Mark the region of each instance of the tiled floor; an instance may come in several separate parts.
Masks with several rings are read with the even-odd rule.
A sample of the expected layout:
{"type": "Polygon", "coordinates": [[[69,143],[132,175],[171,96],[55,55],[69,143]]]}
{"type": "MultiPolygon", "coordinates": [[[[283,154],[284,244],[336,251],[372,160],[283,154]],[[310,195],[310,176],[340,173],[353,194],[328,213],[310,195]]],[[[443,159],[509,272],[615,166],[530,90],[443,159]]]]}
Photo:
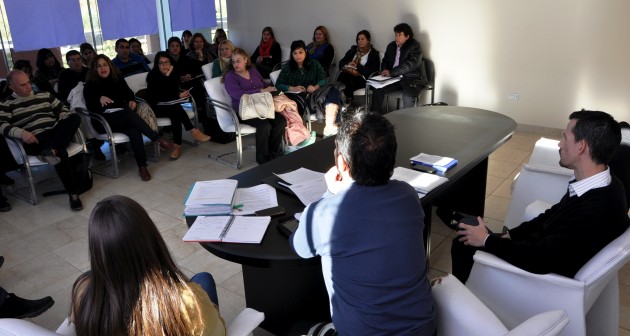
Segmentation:
{"type": "MultiPolygon", "coordinates": [[[[150,163],[149,169],[154,179],[148,182],[142,182],[136,173],[135,162],[130,156],[121,161],[121,176],[115,180],[95,175],[93,188],[82,196],[85,209],[79,212],[70,211],[66,195],[43,198],[36,207],[9,196],[9,201],[13,207],[12,211],[0,214],[0,253],[6,260],[0,272],[0,285],[10,291],[27,298],[38,298],[50,294],[56,303],[50,310],[32,321],[50,329],[55,329],[68,314],[71,287],[75,279],[89,268],[87,245],[87,219],[96,202],[109,195],[120,194],[132,197],[145,207],[162,233],[177,263],[188,276],[201,271],[210,271],[217,280],[221,314],[229,322],[245,307],[242,273],[240,265],[225,261],[211,254],[195,243],[182,243],[181,238],[187,229],[182,216],[183,209],[182,202],[190,185],[193,181],[230,177],[238,171],[206,158],[210,151],[226,151],[234,145],[221,145],[211,143],[193,147],[184,143],[182,157],[176,161],[169,161],[164,154],[159,163],[150,163]]],[[[511,140],[491,155],[488,175],[485,220],[493,230],[501,230],[509,203],[511,182],[523,162],[527,162],[535,141],[542,135],[518,131],[511,140]]],[[[450,272],[450,246],[453,233],[436,219],[432,232],[431,278],[450,272]]],[[[620,335],[630,335],[630,266],[626,266],[620,273],[620,335]]],[[[255,166],[253,151],[246,151],[243,171],[255,166]]],[[[59,182],[51,181],[38,185],[38,191],[55,189],[59,182]]],[[[559,131],[544,136],[558,138],[559,131]]],[[[258,330],[256,335],[267,335],[264,331],[258,330]]]]}

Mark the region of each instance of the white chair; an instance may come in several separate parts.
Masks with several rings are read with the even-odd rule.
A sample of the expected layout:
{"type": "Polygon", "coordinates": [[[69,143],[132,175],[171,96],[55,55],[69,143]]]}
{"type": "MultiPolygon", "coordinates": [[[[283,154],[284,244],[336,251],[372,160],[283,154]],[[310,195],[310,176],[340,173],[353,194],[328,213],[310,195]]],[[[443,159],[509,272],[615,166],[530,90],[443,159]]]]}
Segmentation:
{"type": "Polygon", "coordinates": [[[221,81],[221,78],[217,77],[205,81],[204,86],[208,94],[208,105],[213,107],[215,112],[218,123],[221,129],[225,132],[235,132],[236,136],[236,151],[216,155],[210,154],[210,158],[231,166],[236,169],[240,169],[242,165],[242,152],[243,148],[242,141],[242,137],[251,134],[255,134],[256,130],[255,127],[240,123],[235,111],[231,108],[231,98],[225,89],[224,85],[221,81]],[[224,156],[236,153],[236,162],[232,162],[224,159],[224,156]]]}
{"type": "Polygon", "coordinates": [[[214,62],[215,61],[213,61],[202,66],[201,69],[203,73],[206,80],[208,80],[212,78],[212,70],[214,62]]]}
{"type": "Polygon", "coordinates": [[[274,70],[276,71],[272,71],[269,76],[273,85],[275,86],[278,78],[281,71],[282,70],[274,70]]]}
{"type": "Polygon", "coordinates": [[[436,313],[437,335],[442,336],[457,336],[461,335],[474,336],[494,336],[507,335],[514,336],[518,335],[525,336],[545,335],[546,336],[559,335],[569,322],[569,316],[562,310],[553,310],[535,315],[514,328],[510,330],[498,319],[496,315],[453,275],[449,274],[432,286],[432,291],[436,313]]]}
{"type": "MultiPolygon", "coordinates": [[[[40,336],[76,336],[74,326],[68,322],[68,319],[64,320],[57,330],[53,332],[37,325],[27,320],[15,319],[0,319],[0,336],[15,336],[19,335],[40,336]]],[[[250,308],[245,308],[235,319],[226,326],[227,330],[227,336],[247,336],[252,335],[252,333],[264,319],[264,313],[262,313],[250,308]]]]}
{"type": "MultiPolygon", "coordinates": [[[[35,168],[47,165],[47,163],[41,161],[35,156],[27,154],[22,144],[21,140],[9,137],[6,137],[9,148],[16,162],[21,166],[26,176],[27,184],[25,187],[21,188],[14,186],[9,187],[7,192],[20,199],[35,205],[38,203],[38,199],[35,187],[35,181],[33,173],[35,168]]],[[[76,134],[73,142],[71,142],[67,148],[68,156],[71,157],[81,153],[87,153],[87,149],[83,135],[80,129],[77,129],[77,134],[76,134]]]]}
{"type": "Polygon", "coordinates": [[[563,335],[579,336],[584,335],[617,335],[619,326],[619,301],[618,272],[630,259],[630,228],[605,247],[580,269],[573,279],[553,274],[533,274],[516,267],[493,255],[478,250],[474,257],[474,265],[466,286],[476,296],[490,308],[507,327],[514,327],[533,315],[550,310],[561,309],[566,311],[571,320],[563,335]]]}
{"type": "Polygon", "coordinates": [[[146,80],[148,73],[149,72],[142,72],[144,73],[140,73],[128,76],[124,78],[126,82],[129,87],[134,93],[138,91],[147,87],[146,80]]]}
{"type": "Polygon", "coordinates": [[[289,61],[291,53],[290,48],[288,47],[281,47],[281,61],[274,66],[272,70],[274,71],[279,70],[280,70],[285,63],[289,61]]]}
{"type": "MultiPolygon", "coordinates": [[[[316,115],[314,115],[310,114],[309,108],[305,108],[305,114],[303,118],[306,122],[307,129],[308,129],[310,133],[311,129],[311,122],[316,121],[317,119],[316,115]]],[[[278,78],[280,74],[281,70],[275,70],[270,73],[270,78],[273,85],[275,86],[278,78]]]]}

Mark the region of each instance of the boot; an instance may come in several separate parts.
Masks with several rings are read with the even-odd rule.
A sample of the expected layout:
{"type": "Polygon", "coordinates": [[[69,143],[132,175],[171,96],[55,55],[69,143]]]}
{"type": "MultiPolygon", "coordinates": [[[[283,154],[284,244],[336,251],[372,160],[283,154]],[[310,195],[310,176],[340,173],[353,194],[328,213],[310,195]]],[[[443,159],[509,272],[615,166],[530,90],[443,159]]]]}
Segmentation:
{"type": "Polygon", "coordinates": [[[335,124],[336,117],[340,107],[336,104],[329,103],[325,108],[325,126],[323,132],[324,137],[332,136],[337,134],[338,128],[335,124]]]}
{"type": "Polygon", "coordinates": [[[181,145],[175,144],[173,144],[173,149],[170,155],[170,159],[173,160],[177,160],[181,155],[181,145]]]}
{"type": "Polygon", "coordinates": [[[193,128],[191,131],[191,134],[194,140],[201,142],[206,142],[210,140],[212,138],[202,132],[197,128],[193,128]]]}

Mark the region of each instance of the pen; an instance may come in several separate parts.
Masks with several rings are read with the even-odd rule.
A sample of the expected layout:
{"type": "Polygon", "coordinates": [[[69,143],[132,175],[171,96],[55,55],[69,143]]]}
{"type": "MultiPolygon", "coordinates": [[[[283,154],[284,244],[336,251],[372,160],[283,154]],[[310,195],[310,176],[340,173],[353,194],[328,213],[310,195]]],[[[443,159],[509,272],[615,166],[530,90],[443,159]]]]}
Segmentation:
{"type": "Polygon", "coordinates": [[[241,208],[245,205],[241,204],[235,204],[234,206],[233,204],[233,209],[238,211],[242,211],[242,209],[241,208]]]}

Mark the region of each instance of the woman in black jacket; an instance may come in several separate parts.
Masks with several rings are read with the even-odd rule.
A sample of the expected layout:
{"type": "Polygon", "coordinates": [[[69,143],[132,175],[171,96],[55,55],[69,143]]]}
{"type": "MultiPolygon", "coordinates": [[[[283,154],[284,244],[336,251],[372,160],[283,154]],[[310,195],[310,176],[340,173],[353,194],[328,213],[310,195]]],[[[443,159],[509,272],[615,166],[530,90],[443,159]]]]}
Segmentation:
{"type": "Polygon", "coordinates": [[[157,117],[165,117],[171,120],[171,129],[173,136],[174,148],[170,155],[171,160],[175,160],[179,158],[181,154],[182,134],[182,125],[186,131],[191,131],[193,139],[202,142],[210,141],[210,137],[204,134],[198,129],[194,127],[187,114],[179,103],[171,103],[164,105],[159,105],[158,103],[170,102],[189,97],[189,91],[179,91],[180,76],[174,69],[175,62],[167,52],[160,51],[156,54],[153,68],[147,75],[147,94],[148,101],[157,117]]]}
{"type": "Polygon", "coordinates": [[[268,79],[270,74],[275,66],[281,62],[281,48],[279,44],[275,39],[275,35],[271,27],[265,27],[263,29],[260,43],[251,57],[251,63],[254,64],[259,73],[266,79],[268,79]]]}
{"type": "Polygon", "coordinates": [[[362,30],[356,34],[356,45],[352,46],[345,55],[339,62],[339,67],[341,71],[337,80],[345,85],[344,93],[348,100],[353,99],[353,94],[355,90],[365,87],[366,79],[373,73],[378,71],[380,66],[379,52],[372,47],[371,43],[371,34],[366,30],[362,30]]]}

